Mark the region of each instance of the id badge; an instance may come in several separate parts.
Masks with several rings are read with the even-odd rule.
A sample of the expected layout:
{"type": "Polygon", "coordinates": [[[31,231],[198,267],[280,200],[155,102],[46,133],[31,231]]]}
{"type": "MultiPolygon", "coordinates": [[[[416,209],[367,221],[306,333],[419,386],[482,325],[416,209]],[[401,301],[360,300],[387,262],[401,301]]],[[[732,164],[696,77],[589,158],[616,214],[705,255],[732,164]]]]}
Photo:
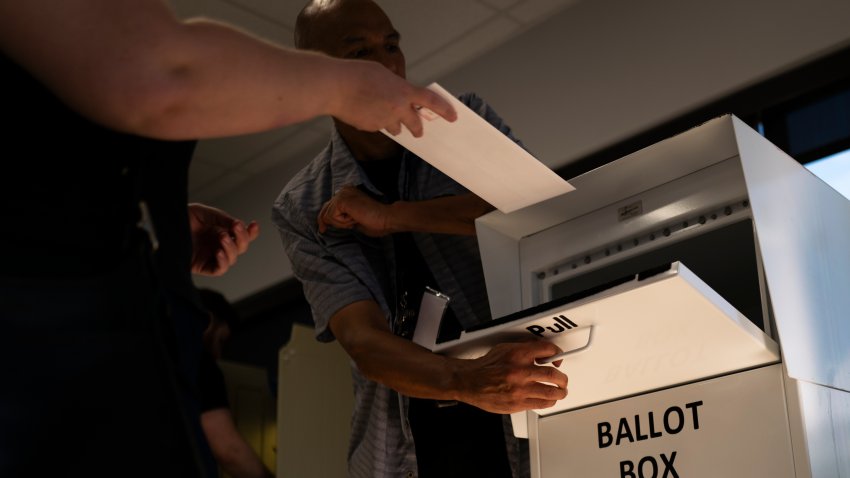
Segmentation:
{"type": "Polygon", "coordinates": [[[413,342],[430,350],[435,346],[442,320],[450,299],[447,295],[430,288],[426,287],[420,306],[418,317],[412,340],[413,342]]]}

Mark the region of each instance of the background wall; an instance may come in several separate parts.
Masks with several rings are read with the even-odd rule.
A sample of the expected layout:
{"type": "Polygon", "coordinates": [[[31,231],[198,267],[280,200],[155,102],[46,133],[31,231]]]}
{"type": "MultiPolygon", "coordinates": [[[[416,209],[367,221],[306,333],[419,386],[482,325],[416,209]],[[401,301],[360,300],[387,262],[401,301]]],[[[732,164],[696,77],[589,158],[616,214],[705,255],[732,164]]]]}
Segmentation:
{"type": "Polygon", "coordinates": [[[315,340],[312,326],[294,325],[292,332],[292,339],[279,353],[278,423],[277,472],[280,477],[342,477],[346,475],[350,430],[351,412],[354,404],[351,381],[351,372],[348,356],[337,343],[325,344],[315,340]]]}
{"type": "MultiPolygon", "coordinates": [[[[850,44],[850,3],[846,0],[714,0],[710,2],[662,0],[631,1],[619,0],[585,0],[436,80],[452,92],[476,91],[503,116],[541,161],[553,169],[713,100],[850,44]]],[[[263,232],[248,254],[241,257],[237,266],[222,278],[198,280],[199,285],[220,289],[231,301],[244,298],[292,275],[275,229],[269,220],[272,202],[289,177],[325,145],[323,139],[304,149],[304,163],[281,164],[209,202],[245,219],[258,219],[263,232]]]]}

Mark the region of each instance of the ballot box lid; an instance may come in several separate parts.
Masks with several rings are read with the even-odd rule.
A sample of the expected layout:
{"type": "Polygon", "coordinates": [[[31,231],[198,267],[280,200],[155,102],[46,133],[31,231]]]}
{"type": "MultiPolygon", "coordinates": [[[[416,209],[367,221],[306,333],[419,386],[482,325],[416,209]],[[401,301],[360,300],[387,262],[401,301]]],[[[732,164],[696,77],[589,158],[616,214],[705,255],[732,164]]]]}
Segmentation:
{"type": "Polygon", "coordinates": [[[551,359],[562,359],[559,369],[569,376],[569,394],[552,408],[534,411],[543,416],[596,404],[778,362],[780,358],[779,347],[775,342],[679,261],[642,271],[602,287],[515,313],[464,333],[458,339],[434,345],[433,351],[457,357],[472,358],[481,356],[498,343],[532,339],[548,340],[558,345],[565,352],[551,359]]]}

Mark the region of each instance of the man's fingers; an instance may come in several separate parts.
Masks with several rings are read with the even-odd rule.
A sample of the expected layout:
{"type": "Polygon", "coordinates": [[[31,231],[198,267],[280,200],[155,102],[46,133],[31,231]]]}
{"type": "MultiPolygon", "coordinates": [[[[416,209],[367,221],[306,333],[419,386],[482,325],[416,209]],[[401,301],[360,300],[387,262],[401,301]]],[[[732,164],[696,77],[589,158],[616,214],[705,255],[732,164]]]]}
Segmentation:
{"type": "Polygon", "coordinates": [[[353,227],[357,224],[356,220],[346,213],[338,209],[338,204],[332,200],[325,203],[318,215],[317,220],[319,231],[321,233],[325,233],[328,227],[332,227],[342,229],[349,229],[353,227]]]}
{"type": "Polygon", "coordinates": [[[339,228],[344,227],[341,220],[346,215],[338,211],[336,202],[333,199],[325,203],[325,204],[320,211],[317,219],[320,233],[324,233],[328,227],[334,227],[339,228]]]}
{"type": "Polygon", "coordinates": [[[533,370],[530,371],[528,378],[535,382],[545,382],[564,389],[568,386],[568,376],[553,367],[547,366],[535,366],[533,370]]]}
{"type": "Polygon", "coordinates": [[[253,242],[259,236],[260,232],[260,226],[256,221],[252,221],[247,227],[247,231],[248,237],[250,242],[253,242]]]}
{"type": "Polygon", "coordinates": [[[456,112],[449,102],[437,93],[425,88],[420,88],[418,94],[416,104],[427,108],[450,122],[457,120],[457,114],[456,112]]]}
{"type": "Polygon", "coordinates": [[[236,220],[230,228],[230,233],[231,239],[235,242],[237,254],[241,255],[247,251],[251,242],[257,238],[259,234],[259,226],[254,220],[247,228],[242,221],[236,220]]]}
{"type": "Polygon", "coordinates": [[[397,136],[401,131],[401,125],[398,123],[394,123],[390,125],[389,125],[385,128],[389,134],[390,133],[393,136],[397,136]]]}
{"type": "Polygon", "coordinates": [[[414,137],[421,137],[423,132],[423,128],[421,119],[418,114],[416,110],[411,107],[409,112],[405,114],[401,121],[414,137]]]}
{"type": "Polygon", "coordinates": [[[345,215],[344,217],[339,218],[335,218],[335,227],[342,229],[350,229],[358,225],[357,221],[353,219],[349,216],[345,215]]]}
{"type": "Polygon", "coordinates": [[[220,252],[223,252],[227,265],[232,266],[236,261],[238,254],[238,250],[235,241],[231,237],[229,231],[224,231],[219,235],[220,239],[220,252]]]}
{"type": "Polygon", "coordinates": [[[563,353],[562,349],[553,343],[542,340],[534,340],[536,341],[523,342],[523,350],[527,357],[535,360],[548,358],[558,354],[563,353]]]}
{"type": "Polygon", "coordinates": [[[568,391],[544,384],[536,383],[524,389],[522,395],[515,397],[515,400],[508,403],[504,403],[491,408],[499,409],[498,413],[509,413],[533,409],[544,409],[554,406],[560,400],[566,397],[568,391]]]}
{"type": "Polygon", "coordinates": [[[549,400],[561,400],[567,396],[567,389],[545,384],[543,383],[535,382],[529,384],[525,390],[525,394],[526,398],[531,398],[549,400]]]}
{"type": "Polygon", "coordinates": [[[230,230],[230,236],[234,243],[235,243],[237,254],[241,254],[247,251],[250,241],[247,229],[241,221],[235,221],[230,230]]]}
{"type": "Polygon", "coordinates": [[[545,409],[553,406],[558,402],[555,400],[533,399],[526,399],[524,403],[524,409],[545,409]]]}
{"type": "Polygon", "coordinates": [[[207,274],[213,276],[221,276],[227,271],[229,267],[229,263],[227,258],[227,254],[223,250],[219,250],[216,254],[214,259],[209,262],[209,266],[205,269],[207,274]]]}

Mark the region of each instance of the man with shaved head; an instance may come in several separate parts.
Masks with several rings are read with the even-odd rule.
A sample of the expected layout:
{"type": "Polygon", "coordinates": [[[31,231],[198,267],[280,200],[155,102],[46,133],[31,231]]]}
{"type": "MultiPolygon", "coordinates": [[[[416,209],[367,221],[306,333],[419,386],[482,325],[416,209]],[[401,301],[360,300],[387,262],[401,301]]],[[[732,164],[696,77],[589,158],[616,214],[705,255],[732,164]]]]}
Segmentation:
{"type": "MultiPolygon", "coordinates": [[[[364,132],[335,117],[329,145],[286,186],[275,203],[273,214],[295,274],[302,283],[314,317],[319,341],[338,341],[353,360],[355,402],[349,458],[350,477],[438,477],[465,476],[507,477],[528,475],[527,442],[514,438],[507,413],[549,407],[566,395],[567,376],[554,368],[535,366],[535,359],[558,354],[559,348],[547,342],[504,343],[477,360],[462,360],[436,355],[408,340],[425,287],[436,289],[451,297],[441,333],[453,333],[491,319],[474,228],[474,219],[493,207],[383,134],[364,132]]],[[[375,61],[404,78],[406,61],[400,47],[401,36],[378,5],[369,0],[315,0],[302,10],[296,25],[296,46],[343,58],[375,61]]],[[[510,138],[511,131],[481,99],[468,93],[459,99],[510,138]]]]}

